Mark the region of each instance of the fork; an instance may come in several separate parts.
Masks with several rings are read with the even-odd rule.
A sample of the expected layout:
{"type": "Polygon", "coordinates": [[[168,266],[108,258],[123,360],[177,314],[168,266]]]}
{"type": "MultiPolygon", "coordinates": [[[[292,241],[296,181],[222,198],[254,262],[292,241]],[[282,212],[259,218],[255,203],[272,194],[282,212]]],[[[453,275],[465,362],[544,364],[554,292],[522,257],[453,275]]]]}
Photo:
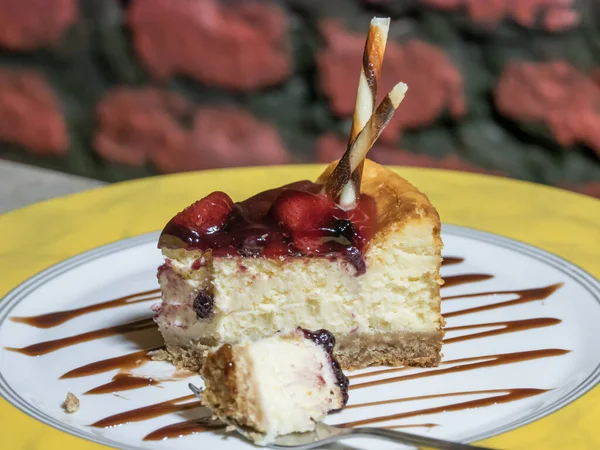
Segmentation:
{"type": "MultiPolygon", "coordinates": [[[[292,433],[276,437],[274,444],[268,444],[269,448],[280,450],[290,449],[297,450],[305,450],[314,449],[344,439],[356,437],[370,437],[392,441],[399,443],[412,445],[418,448],[422,447],[444,450],[466,450],[471,449],[492,450],[488,448],[459,443],[392,430],[372,427],[343,428],[318,422],[314,431],[301,433],[292,433]]],[[[226,424],[209,416],[201,420],[200,424],[214,426],[226,424]]],[[[202,391],[198,387],[189,382],[189,389],[200,399],[202,391]]]]}

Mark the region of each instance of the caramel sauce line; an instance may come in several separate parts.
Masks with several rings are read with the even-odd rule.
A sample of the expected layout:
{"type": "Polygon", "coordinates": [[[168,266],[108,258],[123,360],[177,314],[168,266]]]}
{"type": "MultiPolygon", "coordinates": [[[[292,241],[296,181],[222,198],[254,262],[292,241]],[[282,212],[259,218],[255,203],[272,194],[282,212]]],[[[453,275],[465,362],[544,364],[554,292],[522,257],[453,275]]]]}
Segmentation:
{"type": "Polygon", "coordinates": [[[189,395],[158,403],[130,410],[103,418],[90,425],[97,428],[109,428],[129,423],[142,421],[172,413],[188,410],[202,406],[200,401],[189,401],[196,399],[194,394],[189,395]]]}
{"type": "MultiPolygon", "coordinates": [[[[405,375],[351,385],[349,389],[354,390],[374,386],[427,377],[436,376],[444,374],[468,371],[481,368],[497,366],[568,354],[571,350],[557,349],[545,349],[541,350],[535,350],[502,354],[488,355],[446,361],[443,365],[452,364],[462,364],[453,367],[429,370],[405,375]]],[[[351,379],[374,376],[406,370],[406,366],[398,369],[386,369],[365,374],[360,374],[348,377],[351,379]]]]}
{"type": "Polygon", "coordinates": [[[477,293],[456,295],[443,297],[442,300],[445,301],[456,299],[461,299],[477,297],[482,297],[500,295],[506,295],[510,294],[519,296],[517,299],[511,300],[474,307],[443,314],[444,317],[447,318],[500,308],[520,304],[546,299],[560,288],[565,283],[557,283],[546,287],[518,290],[493,291],[477,293]]]}
{"type": "Polygon", "coordinates": [[[163,382],[169,382],[187,378],[195,375],[195,373],[185,370],[176,372],[173,376],[165,378],[156,378],[149,376],[140,376],[125,372],[121,372],[113,376],[111,381],[91,389],[84,393],[84,395],[95,395],[119,392],[137,389],[148,386],[158,386],[163,382]]]}
{"type": "Polygon", "coordinates": [[[61,311],[34,316],[24,316],[26,317],[13,316],[9,319],[14,322],[26,324],[33,327],[46,329],[54,327],[80,316],[94,312],[113,308],[152,300],[156,300],[160,298],[160,289],[154,289],[121,297],[111,300],[79,308],[61,311]]]}
{"type": "Polygon", "coordinates": [[[435,414],[445,412],[459,411],[474,408],[478,408],[492,405],[512,402],[541,394],[548,391],[543,389],[525,388],[523,389],[513,389],[503,394],[486,398],[428,408],[401,413],[365,419],[339,424],[337,426],[348,428],[369,425],[381,422],[408,418],[417,416],[435,414]]]}
{"type": "MultiPolygon", "coordinates": [[[[457,411],[515,401],[548,392],[548,390],[527,388],[484,390],[477,391],[449,393],[405,398],[360,404],[347,406],[346,409],[416,400],[456,396],[486,394],[499,394],[487,398],[451,404],[442,406],[411,411],[403,413],[360,420],[337,425],[344,427],[352,427],[399,419],[448,411],[457,411]]],[[[148,441],[182,437],[192,434],[208,431],[216,428],[203,426],[196,420],[191,420],[170,425],[154,431],[146,436],[143,440],[148,441]]],[[[415,428],[422,427],[430,428],[439,426],[439,424],[431,423],[422,423],[418,424],[390,425],[381,427],[389,429],[415,428]]],[[[184,397],[152,406],[168,408],[171,402],[182,401],[184,397]]],[[[116,426],[125,422],[117,421],[116,426]]]]}
{"type": "Polygon", "coordinates": [[[495,276],[489,274],[472,273],[474,274],[464,274],[454,275],[443,277],[444,283],[441,287],[442,289],[464,284],[467,284],[491,279],[495,276]]]}
{"type": "Polygon", "coordinates": [[[6,350],[23,354],[29,356],[38,356],[47,354],[66,347],[110,336],[145,330],[156,326],[152,318],[147,318],[119,325],[96,330],[80,334],[58,339],[40,342],[21,348],[5,347],[6,350]]]}
{"type": "Polygon", "coordinates": [[[87,364],[71,370],[62,375],[59,379],[66,379],[82,377],[103,373],[114,369],[125,370],[132,369],[151,361],[151,358],[148,353],[154,351],[165,348],[161,346],[145,350],[138,351],[121,356],[102,360],[87,364]]]}
{"type": "Polygon", "coordinates": [[[559,319],[555,318],[535,318],[512,321],[497,322],[458,326],[445,328],[445,332],[453,331],[468,330],[487,327],[501,327],[495,329],[444,339],[442,343],[447,344],[458,342],[505,334],[527,330],[541,328],[555,325],[563,322],[559,319]]]}
{"type": "Polygon", "coordinates": [[[166,439],[177,438],[213,430],[225,428],[225,425],[221,426],[214,426],[208,427],[205,425],[201,424],[196,420],[188,420],[190,421],[180,422],[166,426],[156,430],[147,435],[142,439],[145,441],[157,441],[166,439]]]}
{"type": "Polygon", "coordinates": [[[465,261],[465,258],[461,257],[447,256],[449,257],[443,257],[442,266],[447,266],[459,264],[465,261]]]}
{"type": "Polygon", "coordinates": [[[482,390],[466,391],[435,394],[407,397],[370,402],[348,405],[343,409],[351,409],[376,406],[407,402],[432,399],[473,395],[480,395],[503,394],[513,391],[516,391],[520,389],[491,389],[487,390],[482,390]]]}
{"type": "MultiPolygon", "coordinates": [[[[497,335],[505,334],[555,325],[563,322],[559,319],[553,318],[534,318],[514,321],[494,322],[450,327],[446,327],[444,331],[455,331],[482,328],[491,327],[502,327],[497,329],[444,339],[444,344],[447,344],[497,335]]],[[[354,379],[375,376],[387,373],[393,373],[414,368],[407,366],[402,367],[378,370],[370,372],[357,374],[348,376],[350,379],[354,379]]],[[[469,358],[444,361],[439,364],[443,365],[478,360],[479,358],[469,358]]]]}
{"type": "Polygon", "coordinates": [[[87,391],[82,395],[94,395],[118,392],[136,389],[149,386],[156,386],[163,380],[155,379],[151,377],[144,377],[136,376],[126,373],[119,373],[114,376],[110,382],[96,387],[87,391]]]}

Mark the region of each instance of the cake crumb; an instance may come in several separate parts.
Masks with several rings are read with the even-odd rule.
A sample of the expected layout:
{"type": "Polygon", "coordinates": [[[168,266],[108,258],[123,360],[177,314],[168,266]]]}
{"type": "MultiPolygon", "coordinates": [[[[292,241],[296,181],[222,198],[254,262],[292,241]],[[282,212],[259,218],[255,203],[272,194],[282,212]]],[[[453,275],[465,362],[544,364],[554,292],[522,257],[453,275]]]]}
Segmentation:
{"type": "Polygon", "coordinates": [[[165,350],[160,349],[162,350],[158,350],[150,352],[148,354],[154,362],[155,361],[170,361],[170,357],[169,353],[165,350]]]}
{"type": "Polygon", "coordinates": [[[64,408],[67,413],[74,413],[78,411],[80,406],[80,404],[79,400],[73,393],[69,392],[68,393],[64,402],[63,405],[64,408]]]}

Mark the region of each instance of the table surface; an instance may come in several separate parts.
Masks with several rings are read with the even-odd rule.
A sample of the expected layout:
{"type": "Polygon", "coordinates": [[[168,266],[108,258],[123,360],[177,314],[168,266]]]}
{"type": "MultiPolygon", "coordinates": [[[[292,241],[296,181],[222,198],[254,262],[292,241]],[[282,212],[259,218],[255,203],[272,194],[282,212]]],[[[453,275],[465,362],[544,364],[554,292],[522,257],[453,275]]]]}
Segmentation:
{"type": "Polygon", "coordinates": [[[40,168],[10,161],[0,160],[0,214],[38,202],[52,198],[70,194],[101,186],[106,184],[100,181],[40,168]]]}

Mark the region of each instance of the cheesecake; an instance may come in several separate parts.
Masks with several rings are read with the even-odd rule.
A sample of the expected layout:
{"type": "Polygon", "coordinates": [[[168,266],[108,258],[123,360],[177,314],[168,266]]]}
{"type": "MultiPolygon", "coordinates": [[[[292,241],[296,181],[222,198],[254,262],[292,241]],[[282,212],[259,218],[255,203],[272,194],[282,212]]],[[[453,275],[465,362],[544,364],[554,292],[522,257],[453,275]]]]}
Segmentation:
{"type": "Polygon", "coordinates": [[[239,432],[259,445],[271,444],[277,436],[298,432],[314,431],[316,423],[323,420],[329,412],[343,408],[348,400],[348,381],[332,354],[335,343],[333,335],[326,330],[310,331],[299,328],[290,332],[284,332],[254,341],[246,339],[236,344],[225,344],[218,349],[209,351],[201,372],[205,385],[202,395],[202,404],[210,409],[218,419],[236,428],[239,432]]]}
{"type": "Polygon", "coordinates": [[[334,163],[314,182],[301,181],[259,194],[236,204],[225,193],[215,192],[176,215],[164,229],[158,242],[165,259],[157,271],[163,299],[155,309],[155,320],[164,339],[168,358],[178,366],[198,371],[211,347],[271,336],[279,331],[299,326],[306,329],[327,329],[335,335],[338,343],[335,354],[344,369],[357,369],[375,365],[435,366],[439,361],[444,321],[440,313],[440,288],[441,242],[439,216],[425,195],[393,171],[367,160],[363,172],[361,203],[355,210],[345,211],[319,193],[323,182],[334,168],[334,163]]]}
{"type": "Polygon", "coordinates": [[[157,272],[163,300],[155,306],[155,320],[165,341],[165,351],[159,356],[191,370],[199,370],[212,347],[265,338],[290,328],[327,329],[337,337],[335,355],[343,369],[354,370],[376,365],[436,366],[440,360],[444,321],[440,313],[441,258],[440,217],[426,195],[397,173],[366,158],[367,153],[393,115],[408,89],[400,81],[375,108],[377,78],[380,69],[389,20],[374,18],[369,29],[357,97],[357,105],[347,150],[338,161],[332,162],[317,179],[297,181],[256,194],[237,203],[224,192],[215,191],[176,214],[164,227],[158,243],[165,260],[157,272]]]}

